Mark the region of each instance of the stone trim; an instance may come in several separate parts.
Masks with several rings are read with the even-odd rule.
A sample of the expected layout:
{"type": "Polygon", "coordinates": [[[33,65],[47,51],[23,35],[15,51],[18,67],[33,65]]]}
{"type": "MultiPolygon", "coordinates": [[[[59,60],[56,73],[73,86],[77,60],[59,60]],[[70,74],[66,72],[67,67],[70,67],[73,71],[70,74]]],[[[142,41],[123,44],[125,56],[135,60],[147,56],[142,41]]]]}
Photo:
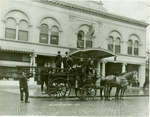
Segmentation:
{"type": "Polygon", "coordinates": [[[13,40],[1,39],[0,40],[1,41],[5,41],[17,43],[20,43],[34,45],[38,45],[45,46],[54,47],[68,49],[77,49],[75,48],[74,48],[62,46],[55,45],[49,44],[38,43],[26,41],[13,40]]]}
{"type": "Polygon", "coordinates": [[[85,13],[88,14],[89,14],[102,17],[111,19],[117,21],[124,22],[130,24],[136,25],[138,26],[145,27],[145,28],[149,25],[148,23],[137,20],[123,16],[118,16],[120,15],[113,14],[106,12],[98,10],[96,10],[88,8],[73,4],[61,1],[57,1],[57,0],[56,1],[50,0],[34,0],[35,2],[39,2],[44,4],[48,4],[54,6],[64,8],[70,10],[72,10],[85,13]]]}

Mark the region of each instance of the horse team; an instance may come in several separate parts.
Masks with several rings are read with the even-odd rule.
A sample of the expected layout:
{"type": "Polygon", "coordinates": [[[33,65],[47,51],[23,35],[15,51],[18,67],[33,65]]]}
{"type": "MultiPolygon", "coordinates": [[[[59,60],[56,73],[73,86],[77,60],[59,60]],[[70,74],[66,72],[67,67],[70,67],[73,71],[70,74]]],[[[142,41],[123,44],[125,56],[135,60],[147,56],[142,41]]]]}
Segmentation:
{"type": "Polygon", "coordinates": [[[115,99],[124,99],[121,97],[123,97],[126,90],[128,86],[136,82],[137,80],[137,72],[135,71],[131,71],[133,72],[128,72],[122,73],[118,75],[109,75],[105,77],[101,76],[100,87],[100,95],[102,100],[103,98],[103,91],[104,93],[105,100],[110,100],[110,96],[112,88],[114,87],[116,88],[115,99]]]}

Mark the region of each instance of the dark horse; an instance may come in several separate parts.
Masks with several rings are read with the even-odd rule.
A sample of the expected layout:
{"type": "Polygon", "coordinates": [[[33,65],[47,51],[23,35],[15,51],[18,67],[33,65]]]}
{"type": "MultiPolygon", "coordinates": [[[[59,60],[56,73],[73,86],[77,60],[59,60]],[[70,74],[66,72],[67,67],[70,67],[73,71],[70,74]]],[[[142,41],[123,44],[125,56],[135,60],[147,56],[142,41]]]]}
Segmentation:
{"type": "MultiPolygon", "coordinates": [[[[104,95],[106,100],[109,100],[111,91],[113,87],[116,87],[116,91],[115,98],[118,99],[119,99],[119,96],[121,100],[122,96],[123,97],[128,85],[132,84],[132,83],[136,82],[136,72],[134,71],[132,72],[128,72],[122,73],[119,75],[118,76],[114,75],[110,75],[101,79],[101,83],[100,83],[103,87],[104,85],[104,95]],[[120,92],[120,95],[119,94],[120,92]]],[[[101,96],[102,98],[102,88],[100,92],[101,96]]]]}

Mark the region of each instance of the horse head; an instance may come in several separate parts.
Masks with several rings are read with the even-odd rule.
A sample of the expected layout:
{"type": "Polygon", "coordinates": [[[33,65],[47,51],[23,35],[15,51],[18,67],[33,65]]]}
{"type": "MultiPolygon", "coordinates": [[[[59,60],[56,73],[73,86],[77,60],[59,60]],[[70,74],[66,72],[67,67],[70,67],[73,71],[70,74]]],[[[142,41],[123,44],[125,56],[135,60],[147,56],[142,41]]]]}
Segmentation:
{"type": "Polygon", "coordinates": [[[133,83],[137,82],[137,71],[131,71],[133,72],[128,72],[124,74],[124,76],[127,80],[129,83],[129,84],[133,84],[133,83]]]}

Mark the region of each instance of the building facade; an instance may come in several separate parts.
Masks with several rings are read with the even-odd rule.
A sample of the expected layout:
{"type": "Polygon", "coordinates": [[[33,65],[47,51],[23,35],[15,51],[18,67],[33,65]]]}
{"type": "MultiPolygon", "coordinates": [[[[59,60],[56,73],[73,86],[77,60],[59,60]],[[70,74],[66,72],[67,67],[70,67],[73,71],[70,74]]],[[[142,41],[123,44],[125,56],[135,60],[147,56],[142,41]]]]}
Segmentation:
{"type": "Polygon", "coordinates": [[[112,57],[101,60],[97,63],[97,68],[100,74],[106,75],[123,72],[136,70],[138,73],[138,77],[140,82],[140,86],[143,86],[145,79],[145,69],[146,61],[145,63],[146,49],[146,28],[148,24],[143,22],[128,18],[108,13],[103,7],[101,2],[94,2],[86,1],[82,6],[78,4],[71,3],[67,3],[62,0],[58,0],[54,1],[50,0],[39,0],[34,1],[28,0],[7,0],[3,1],[0,1],[0,30],[0,54],[1,52],[0,61],[0,66],[2,67],[7,66],[11,67],[18,66],[38,66],[42,65],[46,62],[50,66],[54,66],[54,59],[59,50],[63,56],[65,53],[75,49],[90,48],[102,48],[106,49],[115,53],[117,57],[112,57]],[[88,9],[86,6],[88,5],[92,7],[88,9]]]}

